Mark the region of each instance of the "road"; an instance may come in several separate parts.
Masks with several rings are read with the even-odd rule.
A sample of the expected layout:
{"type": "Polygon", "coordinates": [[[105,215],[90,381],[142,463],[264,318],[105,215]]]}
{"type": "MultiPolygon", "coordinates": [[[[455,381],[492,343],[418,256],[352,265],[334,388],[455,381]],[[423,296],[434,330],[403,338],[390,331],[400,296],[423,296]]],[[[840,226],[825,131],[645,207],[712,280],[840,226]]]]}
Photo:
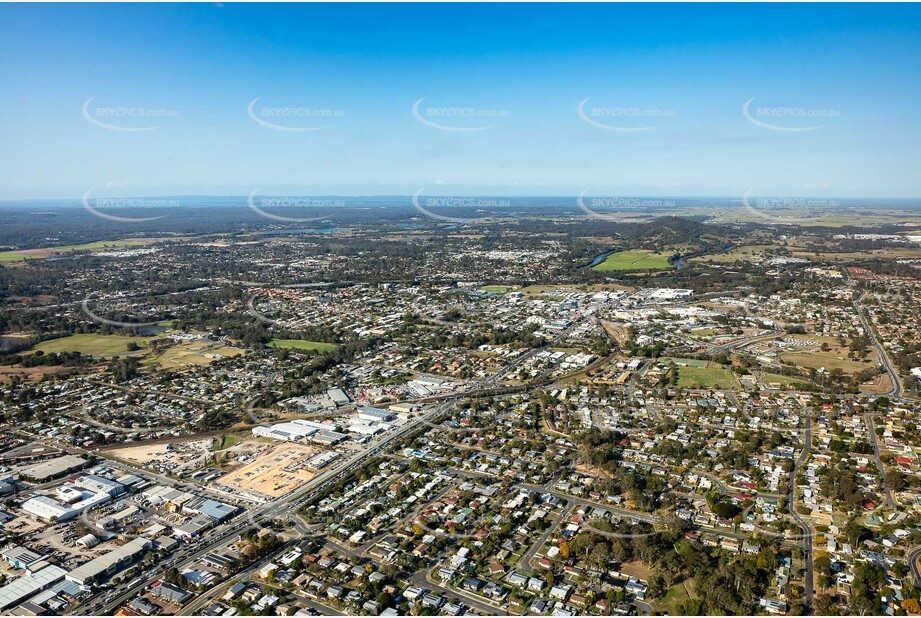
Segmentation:
{"type": "Polygon", "coordinates": [[[811,527],[796,511],[796,477],[801,467],[807,460],[811,451],[811,415],[807,410],[805,421],[804,441],[800,455],[796,461],[790,475],[787,499],[788,508],[792,517],[802,530],[804,537],[802,547],[805,565],[804,570],[804,590],[806,608],[812,609],[813,604],[814,589],[813,578],[813,545],[812,541],[813,535],[811,527]]]}
{"type": "Polygon", "coordinates": [[[486,616],[508,615],[508,612],[499,607],[485,602],[461,590],[454,590],[445,587],[431,577],[431,569],[427,567],[415,573],[410,579],[411,583],[421,588],[432,590],[439,593],[448,598],[471,607],[486,616]]]}
{"type": "Polygon", "coordinates": [[[881,492],[884,496],[887,507],[892,508],[898,508],[898,504],[891,490],[886,486],[885,471],[885,466],[881,458],[877,435],[876,434],[872,414],[868,413],[864,417],[871,445],[873,449],[873,455],[880,479],[880,484],[881,492]]]}
{"type": "Polygon", "coordinates": [[[921,587],[921,571],[918,567],[918,563],[921,558],[921,547],[915,547],[908,552],[906,558],[914,579],[914,584],[916,588],[921,587]]]}
{"type": "Polygon", "coordinates": [[[865,290],[852,304],[862,324],[867,336],[876,350],[881,364],[890,377],[891,387],[887,393],[893,397],[898,398],[902,396],[903,391],[903,387],[898,374],[894,368],[885,350],[878,340],[866,315],[863,307],[861,303],[868,293],[865,290]]]}
{"type": "Polygon", "coordinates": [[[721,353],[730,352],[747,346],[756,342],[775,338],[783,334],[784,330],[777,324],[773,323],[775,329],[771,332],[744,338],[725,344],[712,347],[709,351],[712,353],[721,353]]]}
{"type": "Polygon", "coordinates": [[[561,507],[561,513],[552,523],[540,537],[529,549],[522,557],[519,562],[519,567],[530,570],[534,570],[531,566],[531,562],[541,547],[545,544],[548,539],[557,529],[560,525],[571,513],[574,507],[572,506],[561,507]]]}

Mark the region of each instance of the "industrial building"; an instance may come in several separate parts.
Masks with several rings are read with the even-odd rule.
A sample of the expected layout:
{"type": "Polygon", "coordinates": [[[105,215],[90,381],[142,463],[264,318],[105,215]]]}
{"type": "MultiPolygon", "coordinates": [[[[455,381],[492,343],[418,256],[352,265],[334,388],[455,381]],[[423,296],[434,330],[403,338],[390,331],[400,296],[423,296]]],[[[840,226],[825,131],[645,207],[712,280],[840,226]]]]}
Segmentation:
{"type": "Polygon", "coordinates": [[[270,427],[258,426],[252,429],[252,433],[254,437],[264,437],[284,441],[299,441],[311,436],[317,432],[317,429],[298,424],[291,422],[286,422],[274,425],[270,427]]]}
{"type": "Polygon", "coordinates": [[[373,436],[383,432],[391,426],[387,425],[382,425],[377,423],[363,422],[356,422],[348,425],[348,430],[353,433],[366,436],[373,436]]]}
{"type": "Polygon", "coordinates": [[[125,492],[125,487],[119,482],[103,477],[91,474],[79,476],[72,482],[75,487],[81,488],[96,494],[105,494],[111,497],[115,497],[125,492]]]}
{"type": "Polygon", "coordinates": [[[348,436],[344,434],[332,431],[319,431],[312,436],[311,440],[316,443],[331,446],[339,443],[347,438],[348,436]]]}
{"type": "Polygon", "coordinates": [[[66,574],[66,579],[81,585],[89,585],[108,578],[136,561],[145,554],[150,544],[150,540],[143,538],[136,538],[121,546],[80,566],[66,574]]]}
{"type": "Polygon", "coordinates": [[[338,388],[332,388],[327,390],[327,395],[333,403],[337,407],[349,404],[350,399],[342,389],[338,388]]]}
{"type": "Polygon", "coordinates": [[[21,505],[22,510],[43,520],[51,522],[64,521],[74,518],[85,510],[108,501],[112,498],[107,494],[96,494],[88,492],[81,493],[81,499],[72,503],[62,503],[48,496],[40,495],[28,500],[21,505]]]}
{"type": "Polygon", "coordinates": [[[327,452],[321,453],[313,457],[306,462],[307,466],[316,470],[319,470],[324,468],[341,457],[339,454],[328,450],[327,452]]]}
{"type": "Polygon", "coordinates": [[[98,545],[100,541],[97,537],[92,534],[88,534],[76,540],[76,544],[80,545],[87,549],[90,549],[98,545]]]}
{"type": "Polygon", "coordinates": [[[42,559],[41,555],[26,548],[18,545],[13,545],[0,550],[0,556],[10,567],[20,569],[28,569],[34,564],[38,562],[42,559]]]}
{"type": "Polygon", "coordinates": [[[67,571],[57,566],[45,563],[41,568],[27,573],[7,585],[0,587],[0,612],[20,604],[63,579],[67,571]]]}
{"type": "Polygon", "coordinates": [[[359,420],[369,422],[385,422],[394,419],[394,413],[390,411],[369,406],[361,406],[358,410],[358,416],[359,420]]]}
{"type": "Polygon", "coordinates": [[[162,485],[156,485],[143,490],[141,493],[142,498],[152,505],[157,506],[165,504],[171,506],[173,510],[180,509],[185,503],[197,498],[194,494],[170,487],[162,485]]]}
{"type": "Polygon", "coordinates": [[[282,441],[300,441],[309,440],[316,443],[327,445],[333,445],[346,439],[348,435],[337,432],[337,426],[300,419],[296,419],[289,422],[278,423],[270,427],[260,426],[253,428],[252,433],[255,437],[265,437],[282,441]]]}
{"type": "Polygon", "coordinates": [[[85,459],[74,455],[65,455],[57,458],[47,460],[27,467],[20,471],[22,478],[39,483],[45,482],[62,476],[72,471],[82,469],[90,463],[85,459]]]}
{"type": "Polygon", "coordinates": [[[183,510],[189,513],[204,515],[218,523],[222,523],[234,515],[239,511],[238,507],[225,504],[214,500],[200,498],[189,502],[184,505],[183,510]]]}

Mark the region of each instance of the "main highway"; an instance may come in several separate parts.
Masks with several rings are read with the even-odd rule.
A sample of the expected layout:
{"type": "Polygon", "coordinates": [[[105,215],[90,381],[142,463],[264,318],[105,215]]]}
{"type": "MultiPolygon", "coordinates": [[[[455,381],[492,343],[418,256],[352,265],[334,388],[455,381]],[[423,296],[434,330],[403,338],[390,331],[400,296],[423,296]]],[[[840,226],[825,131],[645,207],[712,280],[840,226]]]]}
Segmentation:
{"type": "Polygon", "coordinates": [[[868,293],[865,290],[853,303],[854,308],[869,339],[877,352],[881,364],[889,376],[892,386],[887,393],[896,398],[901,397],[903,390],[902,384],[897,372],[894,368],[885,350],[876,337],[863,309],[862,302],[868,293]]]}

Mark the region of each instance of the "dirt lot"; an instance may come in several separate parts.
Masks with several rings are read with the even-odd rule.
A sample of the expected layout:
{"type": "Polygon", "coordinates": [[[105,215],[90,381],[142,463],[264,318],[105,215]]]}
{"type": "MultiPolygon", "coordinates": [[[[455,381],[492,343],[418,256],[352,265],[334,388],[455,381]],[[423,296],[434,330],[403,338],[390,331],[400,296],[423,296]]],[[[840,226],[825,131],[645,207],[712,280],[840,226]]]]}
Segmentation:
{"type": "Polygon", "coordinates": [[[323,450],[317,448],[298,444],[280,444],[259,454],[256,459],[215,480],[218,485],[234,492],[255,494],[271,498],[279,497],[297,489],[315,475],[315,471],[306,466],[306,462],[323,450]]]}
{"type": "Polygon", "coordinates": [[[213,440],[209,438],[179,442],[151,444],[136,447],[122,448],[109,453],[117,458],[146,467],[155,467],[168,466],[177,470],[182,470],[202,467],[206,463],[211,454],[213,440]]]}
{"type": "Polygon", "coordinates": [[[13,376],[18,376],[24,380],[39,380],[44,377],[73,371],[73,367],[59,366],[39,366],[35,367],[0,367],[0,381],[12,381],[13,376]]]}

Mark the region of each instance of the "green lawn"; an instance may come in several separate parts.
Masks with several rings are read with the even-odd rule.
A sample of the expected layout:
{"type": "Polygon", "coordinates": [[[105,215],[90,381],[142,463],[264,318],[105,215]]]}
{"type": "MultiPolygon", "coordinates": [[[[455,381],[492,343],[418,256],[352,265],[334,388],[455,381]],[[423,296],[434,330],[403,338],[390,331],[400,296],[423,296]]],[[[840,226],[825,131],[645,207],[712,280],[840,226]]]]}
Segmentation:
{"type": "Polygon", "coordinates": [[[480,288],[480,291],[503,294],[516,289],[516,286],[500,285],[487,285],[480,288]]]}
{"type": "Polygon", "coordinates": [[[289,339],[272,339],[268,345],[284,349],[313,350],[323,353],[326,353],[336,349],[337,345],[328,343],[303,340],[289,339]]]}
{"type": "Polygon", "coordinates": [[[224,450],[234,446],[242,441],[239,436],[231,435],[223,435],[215,439],[213,451],[219,451],[224,450]]]}
{"type": "Polygon", "coordinates": [[[693,590],[694,580],[690,579],[685,582],[679,583],[668,589],[662,599],[653,602],[653,606],[656,611],[674,615],[677,611],[680,604],[691,597],[687,591],[693,590]]]}
{"type": "Polygon", "coordinates": [[[725,389],[738,388],[738,383],[733,373],[730,371],[721,367],[710,367],[706,368],[694,367],[678,367],[678,386],[685,388],[695,388],[700,387],[704,388],[725,389]]]}
{"type": "Polygon", "coordinates": [[[134,337],[115,335],[87,334],[77,334],[66,337],[49,340],[40,343],[33,347],[32,350],[40,350],[45,353],[62,352],[77,352],[90,355],[114,355],[127,353],[128,343],[133,341],[142,347],[147,339],[143,337],[134,337]]]}
{"type": "Polygon", "coordinates": [[[673,268],[667,259],[672,255],[664,253],[658,253],[642,250],[630,250],[612,253],[602,262],[591,268],[598,272],[640,270],[663,270],[673,268]]]}

